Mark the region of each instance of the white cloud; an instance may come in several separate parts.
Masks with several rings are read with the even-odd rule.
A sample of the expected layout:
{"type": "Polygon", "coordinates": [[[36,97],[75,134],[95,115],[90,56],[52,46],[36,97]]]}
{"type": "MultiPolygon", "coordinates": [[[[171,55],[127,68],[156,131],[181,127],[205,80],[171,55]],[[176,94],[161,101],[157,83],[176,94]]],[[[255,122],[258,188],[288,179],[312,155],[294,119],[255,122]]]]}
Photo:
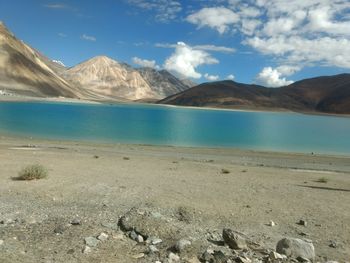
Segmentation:
{"type": "Polygon", "coordinates": [[[226,79],[230,80],[234,80],[235,78],[236,77],[232,74],[231,74],[227,76],[226,79]]]}
{"type": "Polygon", "coordinates": [[[68,36],[66,34],[62,33],[58,33],[58,36],[62,38],[66,38],[68,36]]]}
{"type": "Polygon", "coordinates": [[[91,36],[84,34],[80,37],[84,40],[95,42],[96,40],[97,39],[93,36],[91,36]]]}
{"type": "Polygon", "coordinates": [[[257,84],[269,87],[279,87],[289,85],[293,83],[293,81],[287,80],[283,76],[282,72],[281,72],[277,69],[278,68],[274,69],[271,67],[266,67],[257,75],[256,80],[257,84]]]}
{"type": "Polygon", "coordinates": [[[197,79],[201,78],[202,74],[197,71],[197,67],[201,65],[217,64],[219,61],[211,56],[210,54],[203,50],[199,50],[192,47],[182,42],[178,42],[176,46],[175,51],[164,63],[164,68],[170,71],[174,71],[184,77],[188,77],[197,79]]]}
{"type": "MultiPolygon", "coordinates": [[[[229,47],[212,45],[208,44],[204,44],[206,45],[195,45],[191,47],[194,49],[201,50],[218,52],[227,53],[234,53],[236,50],[233,48],[229,47]]],[[[161,43],[157,43],[156,42],[155,47],[164,48],[176,48],[177,46],[177,44],[161,43]]]]}
{"type": "Polygon", "coordinates": [[[219,76],[217,75],[210,75],[207,73],[203,76],[209,81],[215,81],[219,80],[219,76]]]}
{"type": "Polygon", "coordinates": [[[180,2],[179,1],[171,0],[126,0],[129,4],[134,6],[144,11],[151,11],[155,12],[155,13],[154,17],[156,21],[163,22],[167,22],[176,18],[178,14],[182,10],[182,6],[180,2]]]}
{"type": "Polygon", "coordinates": [[[69,7],[66,5],[61,3],[58,3],[54,4],[45,4],[44,7],[52,9],[66,9],[69,7]]]}
{"type": "Polygon", "coordinates": [[[157,65],[155,60],[150,60],[142,59],[137,57],[133,57],[132,59],[133,63],[142,67],[145,67],[157,69],[157,70],[161,68],[157,65]]]}
{"type": "Polygon", "coordinates": [[[227,32],[241,34],[243,44],[251,47],[263,54],[270,56],[278,63],[296,65],[300,68],[313,65],[332,66],[343,68],[350,68],[350,0],[252,0],[248,1],[240,0],[216,1],[217,7],[209,7],[215,5],[215,1],[207,2],[207,7],[198,10],[187,17],[186,21],[196,25],[200,28],[207,27],[215,30],[222,34],[227,32]]]}
{"type": "Polygon", "coordinates": [[[206,27],[206,26],[217,30],[221,34],[228,31],[229,27],[239,21],[239,16],[231,10],[225,7],[214,7],[210,8],[204,8],[195,13],[190,15],[185,19],[189,22],[198,26],[199,28],[206,27]]]}

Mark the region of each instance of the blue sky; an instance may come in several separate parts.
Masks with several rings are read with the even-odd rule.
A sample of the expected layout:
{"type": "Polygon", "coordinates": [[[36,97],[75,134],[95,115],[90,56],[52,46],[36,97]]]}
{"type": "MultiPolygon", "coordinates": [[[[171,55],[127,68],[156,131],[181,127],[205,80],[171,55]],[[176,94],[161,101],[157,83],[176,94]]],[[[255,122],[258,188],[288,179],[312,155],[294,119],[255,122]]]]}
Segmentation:
{"type": "Polygon", "coordinates": [[[223,79],[233,79],[240,82],[262,84],[270,87],[285,85],[304,78],[350,72],[350,2],[346,0],[196,0],[189,1],[168,0],[103,0],[99,1],[87,0],[54,1],[32,0],[0,0],[0,18],[16,36],[52,59],[61,61],[68,66],[73,66],[96,55],[106,55],[114,59],[135,66],[149,66],[160,69],[164,68],[184,77],[191,78],[198,83],[223,79]]]}

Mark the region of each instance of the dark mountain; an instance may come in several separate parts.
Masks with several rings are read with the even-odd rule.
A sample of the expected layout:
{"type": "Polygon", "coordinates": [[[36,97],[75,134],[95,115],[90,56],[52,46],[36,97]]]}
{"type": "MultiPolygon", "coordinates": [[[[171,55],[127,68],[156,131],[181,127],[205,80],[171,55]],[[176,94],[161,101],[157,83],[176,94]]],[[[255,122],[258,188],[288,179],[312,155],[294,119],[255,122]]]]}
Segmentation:
{"type": "Polygon", "coordinates": [[[275,110],[273,109],[285,110],[315,112],[350,114],[350,74],[340,74],[342,75],[320,77],[302,80],[285,87],[275,88],[268,88],[261,86],[244,84],[231,81],[223,81],[210,83],[206,83],[199,85],[180,93],[176,94],[158,102],[158,103],[165,104],[189,106],[231,108],[258,109],[275,110]]]}

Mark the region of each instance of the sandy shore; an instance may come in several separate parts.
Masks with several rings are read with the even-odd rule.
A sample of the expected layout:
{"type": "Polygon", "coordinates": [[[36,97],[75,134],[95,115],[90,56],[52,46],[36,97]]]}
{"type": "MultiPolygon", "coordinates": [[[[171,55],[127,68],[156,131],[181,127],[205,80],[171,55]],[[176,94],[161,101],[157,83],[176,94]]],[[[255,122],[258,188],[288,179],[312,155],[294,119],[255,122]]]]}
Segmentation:
{"type": "Polygon", "coordinates": [[[120,217],[133,207],[141,209],[152,209],[170,217],[180,208],[190,212],[192,221],[184,227],[194,240],[208,232],[221,231],[223,227],[230,227],[243,232],[266,247],[274,248],[278,240],[286,236],[311,239],[315,246],[318,261],[335,260],[346,263],[350,258],[350,157],[340,157],[277,153],[269,153],[224,149],[185,148],[132,145],[112,145],[36,140],[1,136],[0,141],[0,222],[0,239],[4,241],[0,248],[0,262],[149,262],[137,260],[133,257],[139,248],[128,239],[122,238],[111,228],[106,229],[106,223],[116,223],[120,217]],[[49,168],[49,177],[43,180],[26,182],[11,180],[24,165],[39,163],[49,168]],[[110,241],[102,243],[89,254],[82,253],[85,237],[98,234],[104,231],[110,235],[110,241]],[[76,216],[82,220],[81,226],[68,228],[60,235],[53,233],[58,225],[65,225],[76,216]],[[301,219],[307,220],[308,226],[303,226],[296,224],[301,219]],[[267,226],[271,219],[276,223],[275,227],[267,226]],[[327,183],[316,182],[321,178],[327,178],[327,183]],[[227,169],[231,173],[223,174],[221,169],[227,169]],[[330,243],[336,243],[336,248],[329,247],[330,243]]]}

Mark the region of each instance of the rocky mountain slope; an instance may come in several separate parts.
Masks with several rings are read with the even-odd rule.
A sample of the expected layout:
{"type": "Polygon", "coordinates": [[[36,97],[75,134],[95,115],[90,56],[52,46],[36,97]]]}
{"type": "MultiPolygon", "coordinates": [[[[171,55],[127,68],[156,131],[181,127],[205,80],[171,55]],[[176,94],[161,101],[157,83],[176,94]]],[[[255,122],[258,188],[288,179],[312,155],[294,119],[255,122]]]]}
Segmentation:
{"type": "Polygon", "coordinates": [[[233,108],[256,109],[277,109],[298,111],[319,112],[331,113],[350,114],[350,74],[341,74],[334,76],[328,76],[302,80],[285,87],[275,88],[268,88],[261,86],[244,84],[231,81],[224,81],[201,84],[185,91],[171,96],[158,102],[164,104],[179,105],[188,106],[233,108]]]}
{"type": "Polygon", "coordinates": [[[163,70],[158,71],[154,69],[150,68],[141,68],[137,70],[149,85],[153,92],[157,94],[159,98],[164,98],[174,94],[178,93],[187,89],[191,87],[189,83],[185,83],[184,81],[180,80],[167,71],[163,70]]]}
{"type": "Polygon", "coordinates": [[[0,23],[0,90],[6,90],[7,92],[38,97],[56,97],[60,96],[71,97],[79,97],[82,93],[73,87],[65,80],[56,73],[43,61],[43,57],[30,47],[23,42],[19,40],[9,31],[7,29],[3,23],[0,23]]]}
{"type": "Polygon", "coordinates": [[[66,79],[73,84],[85,89],[105,96],[112,99],[118,99],[122,98],[130,100],[135,100],[147,98],[153,98],[157,97],[157,93],[153,92],[149,85],[142,77],[138,71],[124,64],[119,63],[105,56],[99,56],[93,58],[67,70],[61,75],[66,79]]]}
{"type": "Polygon", "coordinates": [[[112,59],[105,56],[101,56],[95,57],[78,65],[68,69],[61,65],[51,60],[15,37],[1,22],[0,25],[0,90],[12,94],[39,97],[57,97],[61,96],[65,97],[104,101],[147,100],[158,100],[189,88],[189,84],[183,82],[165,70],[159,71],[147,68],[135,69],[124,63],[120,63],[112,59]]]}

